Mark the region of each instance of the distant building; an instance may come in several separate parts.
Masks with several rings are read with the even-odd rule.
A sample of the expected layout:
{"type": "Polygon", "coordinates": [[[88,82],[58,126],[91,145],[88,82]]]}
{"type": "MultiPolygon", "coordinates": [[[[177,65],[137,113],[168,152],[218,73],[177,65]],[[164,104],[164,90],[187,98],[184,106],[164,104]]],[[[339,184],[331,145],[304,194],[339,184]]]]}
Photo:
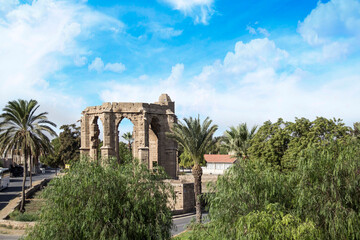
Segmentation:
{"type": "Polygon", "coordinates": [[[202,167],[203,171],[203,174],[224,174],[225,170],[232,166],[236,160],[236,158],[230,155],[220,154],[206,154],[205,153],[204,158],[206,162],[206,167],[202,167]]]}
{"type": "MultiPolygon", "coordinates": [[[[1,157],[0,155],[0,163],[3,167],[8,168],[10,168],[10,165],[14,166],[17,165],[24,165],[24,156],[21,155],[21,153],[11,151],[7,151],[9,152],[5,155],[4,153],[1,157]]],[[[39,161],[38,161],[35,159],[33,159],[33,167],[32,172],[35,173],[39,171],[39,161]]],[[[30,170],[30,167],[28,163],[28,167],[30,170]]]]}

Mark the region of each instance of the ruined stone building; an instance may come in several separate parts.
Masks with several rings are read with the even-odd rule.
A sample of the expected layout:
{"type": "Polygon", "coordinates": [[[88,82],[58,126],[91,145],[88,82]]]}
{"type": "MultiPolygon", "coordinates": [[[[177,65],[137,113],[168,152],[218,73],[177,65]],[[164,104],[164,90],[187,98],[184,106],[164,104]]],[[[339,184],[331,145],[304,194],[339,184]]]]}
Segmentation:
{"type": "Polygon", "coordinates": [[[99,135],[103,130],[103,145],[101,148],[101,154],[102,158],[115,157],[119,159],[119,135],[118,126],[125,117],[133,123],[133,135],[134,141],[132,147],[132,154],[151,169],[156,166],[162,166],[171,178],[176,178],[178,165],[177,162],[177,146],[176,142],[166,137],[165,133],[169,131],[173,125],[177,120],[175,113],[175,105],[167,94],[162,94],[159,98],[158,102],[152,103],[136,103],[122,102],[104,103],[100,106],[87,107],[82,113],[81,124],[81,154],[85,154],[89,155],[91,159],[98,159],[99,135]],[[99,121],[101,121],[103,129],[99,129],[99,121]]]}

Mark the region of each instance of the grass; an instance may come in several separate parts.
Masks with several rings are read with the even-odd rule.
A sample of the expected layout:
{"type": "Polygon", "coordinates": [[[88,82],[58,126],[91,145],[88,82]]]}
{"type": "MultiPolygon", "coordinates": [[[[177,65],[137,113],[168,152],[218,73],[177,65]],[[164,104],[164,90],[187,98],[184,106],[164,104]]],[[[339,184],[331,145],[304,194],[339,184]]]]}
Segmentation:
{"type": "Polygon", "coordinates": [[[39,219],[39,215],[41,208],[44,204],[43,198],[42,200],[41,197],[41,190],[33,195],[32,199],[26,201],[25,206],[25,212],[21,213],[17,210],[13,211],[9,216],[9,220],[22,221],[36,221],[39,219]]]}
{"type": "Polygon", "coordinates": [[[21,221],[31,222],[32,221],[37,221],[38,219],[38,214],[36,213],[31,213],[27,212],[21,213],[20,211],[16,210],[10,214],[10,220],[21,221]]]}
{"type": "Polygon", "coordinates": [[[181,233],[175,237],[172,238],[172,240],[189,240],[191,235],[191,231],[186,231],[182,233],[181,233]]]}
{"type": "Polygon", "coordinates": [[[2,228],[11,229],[13,228],[13,226],[4,224],[0,224],[1,229],[2,228]]]}

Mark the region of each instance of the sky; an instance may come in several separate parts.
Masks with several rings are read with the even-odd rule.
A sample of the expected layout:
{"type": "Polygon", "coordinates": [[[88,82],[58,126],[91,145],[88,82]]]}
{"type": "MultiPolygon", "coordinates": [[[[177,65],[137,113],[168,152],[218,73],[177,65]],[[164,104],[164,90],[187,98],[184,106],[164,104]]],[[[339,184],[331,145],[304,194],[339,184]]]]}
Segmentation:
{"type": "Polygon", "coordinates": [[[275,121],[280,117],[288,121],[294,121],[296,117],[305,117],[312,120],[317,116],[341,118],[349,126],[359,120],[360,88],[360,0],[301,1],[295,0],[259,0],[255,1],[233,0],[73,0],[0,0],[0,108],[4,107],[8,101],[19,99],[35,99],[39,102],[41,110],[49,113],[48,117],[59,126],[73,123],[81,118],[81,112],[88,106],[100,105],[104,102],[156,102],[162,93],[167,93],[175,103],[178,119],[199,115],[203,119],[208,116],[219,126],[217,135],[221,135],[229,127],[245,122],[249,125],[259,125],[268,120],[275,121]]]}

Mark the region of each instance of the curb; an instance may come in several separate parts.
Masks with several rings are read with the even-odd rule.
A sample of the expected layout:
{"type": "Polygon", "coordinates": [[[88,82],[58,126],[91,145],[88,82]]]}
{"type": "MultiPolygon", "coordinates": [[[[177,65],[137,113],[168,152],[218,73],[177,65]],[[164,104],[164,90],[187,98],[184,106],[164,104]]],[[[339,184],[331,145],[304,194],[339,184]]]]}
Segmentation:
{"type": "Polygon", "coordinates": [[[191,216],[196,214],[196,212],[188,212],[190,213],[180,214],[174,215],[173,214],[172,219],[182,218],[183,217],[191,216]]]}

